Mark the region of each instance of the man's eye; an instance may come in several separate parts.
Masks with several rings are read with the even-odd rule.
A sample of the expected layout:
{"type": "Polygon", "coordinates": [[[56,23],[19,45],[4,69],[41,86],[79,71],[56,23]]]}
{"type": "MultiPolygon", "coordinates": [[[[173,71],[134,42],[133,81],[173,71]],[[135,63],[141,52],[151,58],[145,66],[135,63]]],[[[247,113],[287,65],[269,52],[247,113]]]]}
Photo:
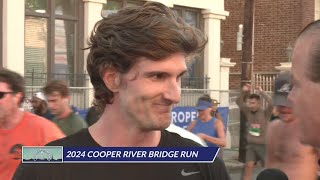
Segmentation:
{"type": "Polygon", "coordinates": [[[164,74],[156,74],[151,77],[156,80],[158,80],[163,79],[167,76],[164,74]]]}

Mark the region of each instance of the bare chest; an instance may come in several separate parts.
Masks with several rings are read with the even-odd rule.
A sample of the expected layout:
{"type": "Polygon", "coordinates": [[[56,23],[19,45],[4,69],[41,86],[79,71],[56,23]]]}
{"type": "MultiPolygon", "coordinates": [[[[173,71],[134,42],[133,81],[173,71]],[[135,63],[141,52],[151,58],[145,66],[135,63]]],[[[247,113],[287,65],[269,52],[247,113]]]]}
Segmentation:
{"type": "Polygon", "coordinates": [[[278,128],[277,137],[278,138],[274,138],[274,142],[272,145],[274,156],[279,162],[286,162],[290,163],[294,162],[296,163],[301,162],[308,161],[311,159],[315,158],[315,153],[311,147],[301,144],[299,138],[299,131],[295,129],[297,128],[288,127],[282,126],[284,127],[278,128]]]}

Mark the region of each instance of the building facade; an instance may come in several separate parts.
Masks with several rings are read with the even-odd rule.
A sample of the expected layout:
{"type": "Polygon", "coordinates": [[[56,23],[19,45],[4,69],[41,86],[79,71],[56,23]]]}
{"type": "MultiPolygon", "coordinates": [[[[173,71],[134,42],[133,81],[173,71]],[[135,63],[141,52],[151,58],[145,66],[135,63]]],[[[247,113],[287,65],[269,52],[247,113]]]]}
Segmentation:
{"type": "MultiPolygon", "coordinates": [[[[70,86],[75,87],[85,87],[90,88],[91,85],[86,74],[86,58],[89,50],[82,50],[87,47],[87,40],[90,35],[95,23],[102,18],[100,16],[105,16],[127,6],[140,6],[146,1],[138,0],[4,0],[0,2],[0,15],[1,13],[0,27],[2,30],[0,36],[0,66],[16,71],[25,76],[27,82],[27,86],[34,87],[41,87],[50,79],[62,78],[68,81],[70,86]]],[[[187,0],[156,0],[170,7],[188,23],[202,30],[208,36],[208,43],[203,54],[188,64],[188,72],[183,83],[184,88],[228,90],[229,68],[235,64],[229,62],[229,59],[221,58],[221,21],[225,19],[229,14],[224,8],[224,0],[199,0],[195,1],[187,0]]],[[[219,99],[219,93],[214,95],[219,99]]],[[[91,93],[88,98],[92,99],[91,93]]]]}
{"type": "MultiPolygon", "coordinates": [[[[255,0],[255,11],[253,39],[253,75],[258,74],[271,75],[279,72],[279,68],[290,68],[290,56],[294,41],[300,31],[309,23],[316,19],[320,19],[320,0],[284,0],[280,1],[260,0],[255,0]]],[[[239,30],[239,25],[243,24],[245,0],[225,0],[225,9],[231,13],[226,20],[222,22],[222,39],[224,43],[221,56],[231,58],[231,61],[236,63],[235,67],[232,67],[230,73],[230,89],[239,89],[240,85],[241,65],[242,51],[237,51],[237,33],[239,30]]]]}

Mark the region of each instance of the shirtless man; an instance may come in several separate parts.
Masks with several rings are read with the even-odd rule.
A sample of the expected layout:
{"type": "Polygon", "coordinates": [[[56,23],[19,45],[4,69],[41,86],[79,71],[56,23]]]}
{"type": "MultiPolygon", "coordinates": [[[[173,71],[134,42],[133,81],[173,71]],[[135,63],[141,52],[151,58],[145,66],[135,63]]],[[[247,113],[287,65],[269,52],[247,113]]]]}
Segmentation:
{"type": "Polygon", "coordinates": [[[279,75],[275,82],[275,93],[273,99],[273,103],[278,109],[280,118],[275,120],[270,123],[268,128],[267,135],[267,150],[266,167],[279,169],[286,173],[290,180],[300,180],[304,179],[313,180],[317,179],[317,155],[316,151],[313,147],[306,145],[301,144],[299,140],[300,127],[299,122],[292,114],[292,107],[290,103],[287,98],[288,94],[292,87],[290,83],[291,79],[290,73],[286,72],[279,75]]]}

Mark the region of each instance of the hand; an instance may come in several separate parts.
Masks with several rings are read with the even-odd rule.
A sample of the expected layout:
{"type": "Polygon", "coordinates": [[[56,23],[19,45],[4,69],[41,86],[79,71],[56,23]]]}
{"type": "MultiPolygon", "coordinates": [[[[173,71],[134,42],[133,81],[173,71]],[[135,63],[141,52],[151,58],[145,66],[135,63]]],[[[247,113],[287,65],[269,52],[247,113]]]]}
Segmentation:
{"type": "Polygon", "coordinates": [[[204,140],[205,140],[206,134],[202,133],[198,133],[197,136],[198,136],[204,140]]]}
{"type": "Polygon", "coordinates": [[[251,85],[247,83],[242,87],[242,91],[245,92],[249,92],[251,89],[251,85]]]}
{"type": "Polygon", "coordinates": [[[256,86],[256,91],[260,92],[258,93],[263,92],[263,88],[262,90],[261,86],[256,86]]]}

